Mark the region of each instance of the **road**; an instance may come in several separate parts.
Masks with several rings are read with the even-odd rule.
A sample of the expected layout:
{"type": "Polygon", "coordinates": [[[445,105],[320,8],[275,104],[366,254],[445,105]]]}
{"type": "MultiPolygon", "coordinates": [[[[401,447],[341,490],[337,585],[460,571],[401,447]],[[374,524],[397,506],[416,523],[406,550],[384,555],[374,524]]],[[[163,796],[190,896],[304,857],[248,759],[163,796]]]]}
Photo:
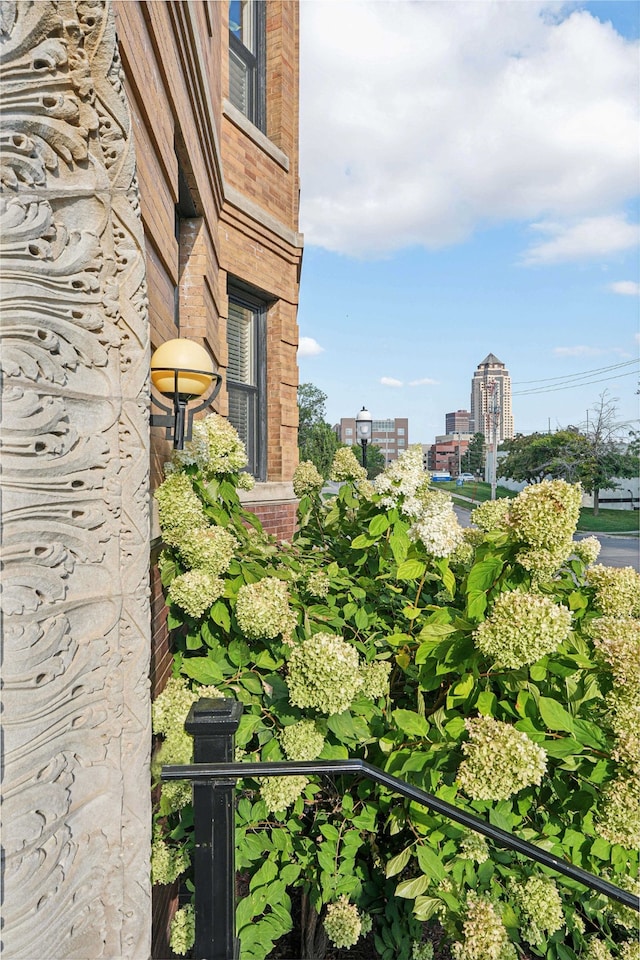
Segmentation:
{"type": "MultiPolygon", "coordinates": [[[[623,567],[631,566],[640,572],[640,538],[621,535],[579,533],[575,539],[582,539],[589,536],[596,536],[601,544],[601,551],[597,562],[607,566],[623,567]]],[[[454,509],[462,526],[469,526],[469,511],[456,505],[454,509]]]]}

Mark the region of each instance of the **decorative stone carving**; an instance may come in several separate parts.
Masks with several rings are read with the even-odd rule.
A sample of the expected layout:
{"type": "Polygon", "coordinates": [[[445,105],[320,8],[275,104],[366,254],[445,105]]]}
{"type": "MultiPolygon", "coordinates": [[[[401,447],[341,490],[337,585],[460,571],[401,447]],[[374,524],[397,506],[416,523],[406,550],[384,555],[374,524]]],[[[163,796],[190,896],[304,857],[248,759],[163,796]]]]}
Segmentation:
{"type": "Polygon", "coordinates": [[[150,952],[149,805],[150,700],[149,685],[148,323],[142,234],[128,109],[124,93],[112,13],[106,0],[4,0],[0,4],[0,68],[2,72],[0,135],[0,228],[2,261],[1,363],[2,367],[2,530],[4,638],[2,707],[4,754],[2,839],[5,847],[3,958],[55,960],[148,957],[150,952]]]}

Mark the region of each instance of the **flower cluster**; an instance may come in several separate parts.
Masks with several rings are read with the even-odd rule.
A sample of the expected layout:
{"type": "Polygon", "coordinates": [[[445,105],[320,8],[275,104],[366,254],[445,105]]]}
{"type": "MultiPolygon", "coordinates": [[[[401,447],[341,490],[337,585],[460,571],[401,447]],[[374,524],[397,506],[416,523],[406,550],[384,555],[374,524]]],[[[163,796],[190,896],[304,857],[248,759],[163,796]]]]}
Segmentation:
{"type": "Polygon", "coordinates": [[[227,419],[215,413],[195,422],[193,426],[193,439],[185,444],[184,450],[174,450],[172,460],[173,468],[179,470],[194,463],[199,469],[206,480],[212,480],[214,476],[239,472],[247,463],[247,457],[244,445],[235,429],[227,419]]]}
{"type": "Polygon", "coordinates": [[[345,447],[337,450],[334,456],[330,477],[333,482],[356,481],[361,481],[366,479],[367,473],[364,467],[359,464],[351,448],[345,447]]]}
{"type": "Polygon", "coordinates": [[[358,651],[341,637],[318,632],[294,647],[289,662],[288,686],[291,703],[299,707],[315,709],[326,715],[338,714],[347,709],[363,686],[358,651]]]}
{"type": "Polygon", "coordinates": [[[479,864],[483,863],[489,859],[489,849],[487,843],[486,838],[477,832],[471,830],[466,832],[461,840],[460,847],[460,854],[461,858],[473,861],[479,864]]]}
{"type": "Polygon", "coordinates": [[[576,557],[580,560],[587,566],[594,564],[598,557],[601,549],[601,543],[596,537],[592,536],[574,542],[573,547],[573,551],[576,557]]]}
{"type": "Polygon", "coordinates": [[[581,502],[581,488],[561,480],[551,480],[525,487],[518,496],[510,502],[508,524],[516,538],[528,546],[518,554],[518,561],[538,579],[547,579],[565,562],[574,550],[573,535],[577,526],[581,502]]]}
{"type": "Polygon", "coordinates": [[[173,952],[179,955],[186,955],[195,943],[195,916],[194,907],[191,903],[177,910],[171,924],[170,945],[173,952]]]}
{"type": "Polygon", "coordinates": [[[416,491],[425,481],[422,450],[421,446],[416,444],[409,447],[386,467],[384,471],[375,478],[374,487],[381,496],[381,504],[388,510],[399,504],[401,496],[403,499],[403,512],[409,516],[416,516],[420,512],[419,505],[415,500],[416,491]]]}
{"type": "Polygon", "coordinates": [[[276,578],[267,577],[257,582],[241,586],[238,592],[235,614],[238,624],[244,636],[250,639],[272,639],[280,635],[288,638],[296,625],[296,617],[289,604],[289,594],[286,583],[276,578]]]}
{"type": "Polygon", "coordinates": [[[324,736],[317,727],[313,720],[303,720],[283,728],[279,738],[287,758],[291,760],[308,761],[316,759],[320,754],[324,746],[324,736]]]}
{"type": "Polygon", "coordinates": [[[260,779],[260,793],[269,812],[274,813],[283,812],[299,798],[309,782],[305,776],[275,776],[260,779]]]}
{"type": "Polygon", "coordinates": [[[324,925],[325,931],[330,941],[338,948],[349,948],[357,942],[362,932],[362,921],[356,905],[350,902],[347,897],[343,895],[335,902],[328,905],[324,925]]]}
{"type": "Polygon", "coordinates": [[[613,955],[605,943],[595,936],[591,936],[586,940],[587,946],[583,956],[583,960],[613,960],[613,955]]]}
{"type": "Polygon", "coordinates": [[[158,829],[154,829],[152,842],[151,857],[151,875],[153,884],[169,884],[174,882],[180,874],[186,871],[190,865],[189,853],[185,847],[174,847],[166,843],[158,829]]]}
{"type": "Polygon", "coordinates": [[[175,473],[169,475],[154,493],[158,504],[159,520],[165,542],[171,545],[177,545],[185,541],[193,531],[207,526],[207,521],[201,501],[194,491],[189,477],[184,474],[175,473]]]}
{"type": "Polygon", "coordinates": [[[322,476],[311,461],[307,460],[301,462],[295,470],[293,478],[293,487],[295,495],[300,498],[306,495],[314,495],[322,488],[324,481],[322,476]]]}
{"type": "Polygon", "coordinates": [[[609,709],[609,722],[616,739],[615,747],[611,755],[618,761],[626,765],[634,776],[640,777],[640,700],[637,695],[637,691],[630,692],[614,690],[610,692],[606,699],[606,703],[609,709]]]}
{"type": "Polygon", "coordinates": [[[391,662],[380,660],[376,660],[372,662],[363,665],[361,669],[362,685],[362,694],[370,699],[375,700],[381,697],[386,697],[389,693],[389,679],[392,667],[391,662]]]}
{"type": "Polygon", "coordinates": [[[640,960],[640,942],[636,940],[625,942],[621,947],[619,955],[619,960],[640,960]]]}
{"type": "Polygon", "coordinates": [[[484,531],[506,531],[508,528],[508,522],[511,500],[508,498],[498,498],[500,499],[486,501],[478,506],[472,511],[470,516],[471,522],[484,531]]]}
{"type": "Polygon", "coordinates": [[[206,610],[224,593],[225,585],[223,580],[202,570],[190,570],[174,579],[171,583],[168,590],[168,599],[182,609],[190,616],[196,619],[201,618],[206,610]]]}
{"type": "Polygon", "coordinates": [[[588,570],[587,577],[589,585],[595,588],[595,605],[605,617],[620,618],[640,618],[640,574],[631,567],[617,568],[597,565],[588,570]]]}
{"type": "Polygon", "coordinates": [[[237,485],[238,489],[242,490],[249,491],[253,489],[255,485],[255,478],[249,473],[243,470],[238,476],[237,481],[237,485]]]}
{"type": "Polygon", "coordinates": [[[434,956],[434,951],[433,944],[427,941],[423,942],[413,941],[412,946],[412,952],[411,956],[412,960],[433,960],[434,956]]]}
{"type": "Polygon", "coordinates": [[[591,623],[590,630],[595,646],[601,658],[608,664],[617,686],[625,688],[634,695],[640,685],[640,621],[606,616],[595,620],[591,623]]]}
{"type": "Polygon", "coordinates": [[[599,818],[599,828],[601,835],[611,843],[617,843],[630,850],[640,848],[640,784],[636,779],[621,776],[610,781],[604,789],[603,794],[603,803],[599,818]]]}
{"type": "Polygon", "coordinates": [[[457,778],[461,786],[470,797],[479,800],[496,800],[505,799],[530,785],[539,785],[546,770],[546,753],[523,732],[517,730],[512,726],[487,716],[481,716],[474,719],[467,719],[465,723],[470,739],[461,746],[466,758],[459,765],[457,778]]]}
{"type": "Polygon", "coordinates": [[[329,593],[331,581],[327,573],[320,570],[316,570],[309,574],[306,584],[306,588],[309,594],[318,598],[325,598],[329,593]]]}
{"type": "Polygon", "coordinates": [[[570,634],[572,616],[569,610],[543,595],[514,591],[500,594],[494,603],[489,617],[479,625],[474,635],[475,644],[485,656],[492,658],[497,666],[516,669],[526,664],[534,663],[543,656],[557,650],[570,634]]]}
{"type": "Polygon", "coordinates": [[[180,553],[189,568],[201,570],[215,577],[227,571],[238,544],[237,539],[225,528],[218,526],[211,526],[204,529],[194,530],[188,537],[180,541],[178,545],[180,553]]]}
{"type": "Polygon", "coordinates": [[[522,937],[534,947],[543,946],[545,939],[564,925],[564,917],[561,899],[556,884],[552,879],[537,876],[528,878],[524,884],[512,880],[510,884],[510,893],[521,912],[524,923],[521,928],[522,937]]]}
{"type": "Polygon", "coordinates": [[[421,541],[427,552],[436,557],[447,557],[454,553],[463,541],[463,531],[455,513],[451,497],[442,491],[434,491],[423,485],[416,492],[415,502],[419,504],[419,511],[408,534],[411,539],[421,541]]]}
{"type": "Polygon", "coordinates": [[[495,906],[488,897],[478,895],[470,891],[466,901],[466,915],[463,925],[464,942],[452,944],[452,953],[456,960],[517,960],[517,954],[514,946],[510,941],[505,927],[495,906]]]}

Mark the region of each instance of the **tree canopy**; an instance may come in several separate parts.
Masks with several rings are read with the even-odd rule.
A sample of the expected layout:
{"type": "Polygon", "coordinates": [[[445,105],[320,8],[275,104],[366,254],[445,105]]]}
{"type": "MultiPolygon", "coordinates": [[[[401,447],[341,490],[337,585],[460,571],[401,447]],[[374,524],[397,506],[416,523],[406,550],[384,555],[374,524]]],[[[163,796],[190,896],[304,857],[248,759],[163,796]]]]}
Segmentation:
{"type": "Polygon", "coordinates": [[[481,473],[484,465],[484,435],[481,433],[476,433],[472,438],[466,450],[461,459],[461,466],[462,470],[476,474],[481,473]]]}
{"type": "MultiPolygon", "coordinates": [[[[385,469],[386,464],[385,460],[385,456],[382,450],[374,444],[369,443],[367,446],[367,473],[368,479],[372,480],[385,469]]],[[[362,461],[362,444],[356,444],[352,446],[354,455],[360,464],[362,461]]]]}
{"type": "Polygon", "coordinates": [[[498,464],[499,476],[529,483],[539,482],[546,478],[564,479],[570,482],[580,482],[584,490],[594,496],[594,515],[598,512],[599,490],[616,487],[615,479],[636,476],[639,468],[637,444],[626,423],[618,420],[615,401],[608,397],[605,390],[592,410],[593,415],[589,423],[581,428],[572,426],[549,434],[534,433],[528,436],[520,435],[502,444],[502,449],[508,451],[508,456],[498,464]]]}
{"type": "Polygon", "coordinates": [[[324,478],[328,478],[334,454],[340,443],[333,429],[325,419],[326,394],[312,383],[301,383],[298,388],[298,403],[299,415],[298,444],[300,461],[308,460],[312,462],[324,478]]]}

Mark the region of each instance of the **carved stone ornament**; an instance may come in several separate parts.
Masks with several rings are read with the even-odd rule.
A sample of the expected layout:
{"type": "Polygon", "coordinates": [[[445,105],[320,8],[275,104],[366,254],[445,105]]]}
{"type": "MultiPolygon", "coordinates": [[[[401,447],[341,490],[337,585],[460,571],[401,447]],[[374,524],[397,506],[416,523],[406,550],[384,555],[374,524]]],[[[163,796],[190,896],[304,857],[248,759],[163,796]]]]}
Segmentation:
{"type": "Polygon", "coordinates": [[[1,428],[3,664],[2,715],[3,736],[2,835],[5,855],[2,960],[96,960],[100,958],[143,960],[150,955],[149,802],[150,697],[149,688],[148,321],[142,234],[132,139],[112,13],[107,0],[1,0],[0,5],[0,68],[1,72],[0,175],[2,424],[1,428]]]}

